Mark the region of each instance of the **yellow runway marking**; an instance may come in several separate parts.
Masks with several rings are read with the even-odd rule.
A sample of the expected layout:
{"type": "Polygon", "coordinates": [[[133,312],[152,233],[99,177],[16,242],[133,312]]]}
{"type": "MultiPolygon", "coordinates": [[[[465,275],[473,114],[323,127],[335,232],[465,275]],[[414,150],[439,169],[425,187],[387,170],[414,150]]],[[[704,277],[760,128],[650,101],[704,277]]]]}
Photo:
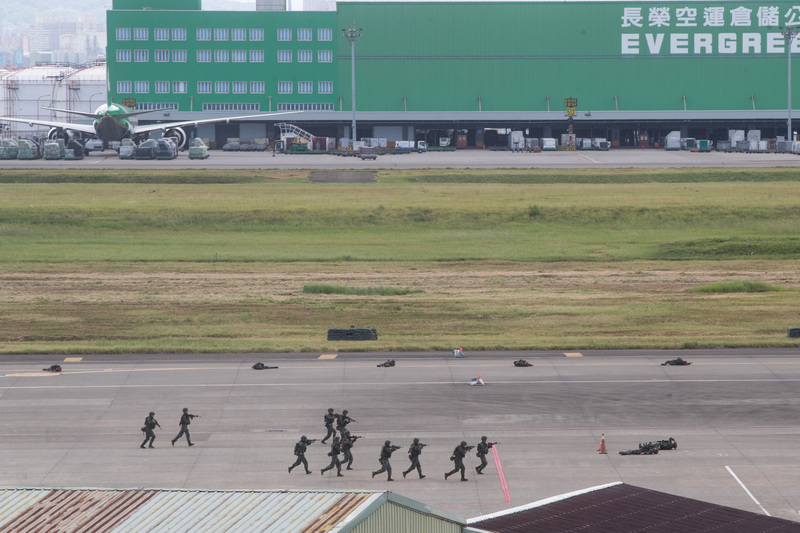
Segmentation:
{"type": "Polygon", "coordinates": [[[81,357],[66,357],[64,360],[64,362],[80,362],[84,359],[81,357]]]}
{"type": "Polygon", "coordinates": [[[44,377],[58,375],[60,374],[56,373],[13,373],[11,374],[6,374],[5,377],[44,377]]]}
{"type": "Polygon", "coordinates": [[[322,354],[317,358],[320,359],[336,359],[338,355],[339,354],[322,354]]]}
{"type": "Polygon", "coordinates": [[[577,352],[567,352],[563,354],[567,357],[582,357],[582,354],[577,352]]]}

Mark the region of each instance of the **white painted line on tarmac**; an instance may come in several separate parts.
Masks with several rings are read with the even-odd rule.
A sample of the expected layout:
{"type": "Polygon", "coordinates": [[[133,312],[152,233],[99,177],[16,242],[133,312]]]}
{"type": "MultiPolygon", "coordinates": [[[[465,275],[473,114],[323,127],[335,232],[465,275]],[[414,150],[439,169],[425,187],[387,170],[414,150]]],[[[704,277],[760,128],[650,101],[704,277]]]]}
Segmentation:
{"type": "Polygon", "coordinates": [[[726,465],[725,467],[728,471],[739,484],[747,494],[753,501],[762,511],[762,512],[768,516],[772,516],[770,514],[760,503],[736,475],[729,466],[726,465]]]}
{"type": "Polygon", "coordinates": [[[50,376],[59,375],[59,373],[12,373],[10,374],[5,374],[5,377],[45,377],[50,376]]]}
{"type": "Polygon", "coordinates": [[[64,360],[64,362],[80,362],[84,359],[81,357],[66,357],[64,360]]]}
{"type": "Polygon", "coordinates": [[[339,354],[322,354],[317,358],[322,360],[331,359],[336,359],[338,355],[339,354]]]}
{"type": "Polygon", "coordinates": [[[566,352],[563,354],[567,357],[583,357],[583,354],[578,352],[566,352]]]}

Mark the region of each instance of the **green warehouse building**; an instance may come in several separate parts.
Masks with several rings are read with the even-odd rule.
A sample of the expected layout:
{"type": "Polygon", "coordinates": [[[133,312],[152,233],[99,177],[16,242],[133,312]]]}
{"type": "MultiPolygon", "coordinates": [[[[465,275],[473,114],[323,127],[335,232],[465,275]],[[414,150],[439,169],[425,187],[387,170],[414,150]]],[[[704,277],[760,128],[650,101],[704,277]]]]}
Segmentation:
{"type": "Polygon", "coordinates": [[[115,0],[107,15],[109,96],[116,102],[134,104],[137,110],[157,110],[141,117],[140,122],[301,111],[297,114],[204,126],[191,133],[220,143],[227,137],[275,139],[275,122],[290,122],[318,136],[350,138],[353,117],[351,76],[354,68],[357,136],[404,140],[426,140],[435,146],[443,136],[463,146],[503,145],[504,134],[514,129],[532,137],[559,137],[571,128],[578,137],[604,137],[620,145],[644,144],[676,130],[692,138],[727,139],[729,129],[760,130],[764,139],[787,136],[792,92],[790,64],[800,53],[800,40],[793,37],[794,24],[800,25],[800,7],[793,1],[751,2],[693,1],[338,2],[336,11],[202,11],[201,0],[115,0]],[[360,37],[352,47],[343,30],[360,30],[360,37]]]}

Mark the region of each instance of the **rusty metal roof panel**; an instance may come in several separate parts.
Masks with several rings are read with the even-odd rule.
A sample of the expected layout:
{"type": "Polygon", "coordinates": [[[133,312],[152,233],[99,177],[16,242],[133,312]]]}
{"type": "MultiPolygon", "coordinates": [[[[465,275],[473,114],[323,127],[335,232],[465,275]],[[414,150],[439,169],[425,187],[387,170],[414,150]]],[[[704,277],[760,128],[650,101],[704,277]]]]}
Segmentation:
{"type": "Polygon", "coordinates": [[[554,499],[541,505],[535,504],[468,520],[469,526],[465,531],[499,533],[574,533],[586,531],[602,531],[618,533],[630,533],[646,531],[693,533],[707,533],[723,531],[727,533],[800,533],[800,524],[786,520],[620,483],[560,499],[554,499]]]}
{"type": "Polygon", "coordinates": [[[213,532],[238,533],[275,532],[286,533],[324,533],[335,529],[340,523],[355,520],[383,496],[385,492],[363,491],[336,492],[332,491],[155,490],[47,489],[0,489],[0,533],[21,533],[46,531],[52,533],[80,531],[84,533],[152,533],[213,532]]]}

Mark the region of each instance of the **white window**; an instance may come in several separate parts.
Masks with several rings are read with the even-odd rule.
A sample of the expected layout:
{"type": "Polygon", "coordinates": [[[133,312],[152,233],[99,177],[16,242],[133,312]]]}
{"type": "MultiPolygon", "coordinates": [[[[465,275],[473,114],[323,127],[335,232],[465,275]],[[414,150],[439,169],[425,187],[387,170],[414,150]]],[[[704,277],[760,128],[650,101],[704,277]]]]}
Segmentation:
{"type": "Polygon", "coordinates": [[[172,82],[172,92],[175,93],[187,93],[188,87],[188,82],[184,81],[176,81],[172,82]]]}
{"type": "Polygon", "coordinates": [[[170,50],[154,50],[154,62],[169,62],[170,56],[170,50]]]}
{"type": "Polygon", "coordinates": [[[172,53],[172,61],[175,62],[186,62],[187,60],[187,51],[185,50],[173,50],[172,53]]]}
{"type": "Polygon", "coordinates": [[[131,81],[118,81],[117,84],[117,93],[125,94],[130,93],[131,93],[132,86],[131,81]]]}
{"type": "Polygon", "coordinates": [[[250,84],[250,94],[264,94],[265,90],[265,83],[262,81],[251,81],[250,84]]]}
{"type": "Polygon", "coordinates": [[[159,41],[165,41],[169,40],[169,35],[170,33],[168,28],[154,28],[154,40],[159,41]]]}
{"type": "Polygon", "coordinates": [[[318,62],[323,63],[328,63],[332,62],[332,50],[318,50],[318,62]]]}
{"type": "Polygon", "coordinates": [[[313,82],[307,81],[299,81],[298,84],[298,94],[313,94],[313,82]]]}
{"type": "Polygon", "coordinates": [[[330,81],[319,81],[318,84],[318,93],[323,94],[333,94],[333,83],[330,81]]]}
{"type": "Polygon", "coordinates": [[[156,81],[155,84],[155,93],[163,94],[164,93],[169,93],[170,82],[166,81],[156,81]]]}
{"type": "Polygon", "coordinates": [[[237,94],[243,94],[247,93],[247,82],[241,81],[233,81],[232,84],[232,93],[237,94]]]}
{"type": "Polygon", "coordinates": [[[211,51],[209,50],[197,50],[197,62],[210,62],[211,60],[211,51]]]}
{"type": "Polygon", "coordinates": [[[293,91],[293,83],[290,81],[279,81],[278,84],[278,94],[291,94],[293,91]]]}
{"type": "Polygon", "coordinates": [[[231,56],[232,62],[246,62],[247,60],[247,55],[245,50],[235,50],[231,51],[231,56]]]}
{"type": "Polygon", "coordinates": [[[212,83],[213,82],[207,81],[199,81],[197,84],[197,93],[200,94],[207,94],[211,93],[212,83]]]}
{"type": "Polygon", "coordinates": [[[297,33],[298,41],[311,41],[312,39],[312,30],[309,28],[298,28],[297,33]]]}
{"type": "Polygon", "coordinates": [[[332,29],[328,28],[319,28],[318,31],[318,35],[317,40],[320,41],[332,41],[332,29]]]}
{"type": "Polygon", "coordinates": [[[149,60],[149,50],[134,50],[134,62],[148,62],[149,60]]]}
{"type": "Polygon", "coordinates": [[[214,92],[218,94],[226,94],[230,92],[229,89],[229,82],[225,81],[216,81],[214,84],[215,90],[214,92]]]}
{"type": "Polygon", "coordinates": [[[250,41],[263,41],[264,39],[264,32],[263,28],[251,28],[249,34],[250,32],[250,41]]]}
{"type": "Polygon", "coordinates": [[[118,49],[116,52],[116,58],[117,62],[131,62],[131,50],[127,49],[118,49]]]}
{"type": "Polygon", "coordinates": [[[262,50],[251,50],[250,53],[250,62],[259,63],[263,63],[264,61],[264,51],[262,50]]]}
{"type": "Polygon", "coordinates": [[[278,58],[277,56],[277,61],[280,63],[287,63],[292,61],[292,51],[290,50],[278,50],[277,52],[278,58]]]}
{"type": "Polygon", "coordinates": [[[211,41],[211,30],[208,28],[196,28],[196,41],[211,41]]]}
{"type": "Polygon", "coordinates": [[[134,86],[134,92],[142,94],[149,93],[149,81],[135,81],[134,86]]]}
{"type": "Polygon", "coordinates": [[[235,28],[231,30],[231,36],[233,41],[245,41],[247,36],[247,31],[243,28],[235,28]]]}
{"type": "Polygon", "coordinates": [[[134,40],[140,41],[147,40],[148,40],[148,28],[134,28],[133,34],[134,40]]]}
{"type": "Polygon", "coordinates": [[[311,62],[312,62],[312,51],[310,50],[299,50],[297,54],[298,54],[298,62],[306,63],[311,62]]]}
{"type": "Polygon", "coordinates": [[[185,41],[187,37],[187,32],[186,28],[172,28],[172,40],[177,41],[185,41]]]}
{"type": "Polygon", "coordinates": [[[277,41],[292,41],[292,30],[287,28],[278,28],[277,31],[277,41]]]}
{"type": "Polygon", "coordinates": [[[131,29],[129,28],[117,28],[116,31],[116,39],[119,41],[126,41],[131,39],[131,29]]]}
{"type": "Polygon", "coordinates": [[[228,41],[229,37],[229,30],[226,28],[214,28],[214,41],[228,41]]]}
{"type": "Polygon", "coordinates": [[[217,62],[229,62],[229,51],[227,50],[215,50],[214,53],[214,61],[217,62]]]}

